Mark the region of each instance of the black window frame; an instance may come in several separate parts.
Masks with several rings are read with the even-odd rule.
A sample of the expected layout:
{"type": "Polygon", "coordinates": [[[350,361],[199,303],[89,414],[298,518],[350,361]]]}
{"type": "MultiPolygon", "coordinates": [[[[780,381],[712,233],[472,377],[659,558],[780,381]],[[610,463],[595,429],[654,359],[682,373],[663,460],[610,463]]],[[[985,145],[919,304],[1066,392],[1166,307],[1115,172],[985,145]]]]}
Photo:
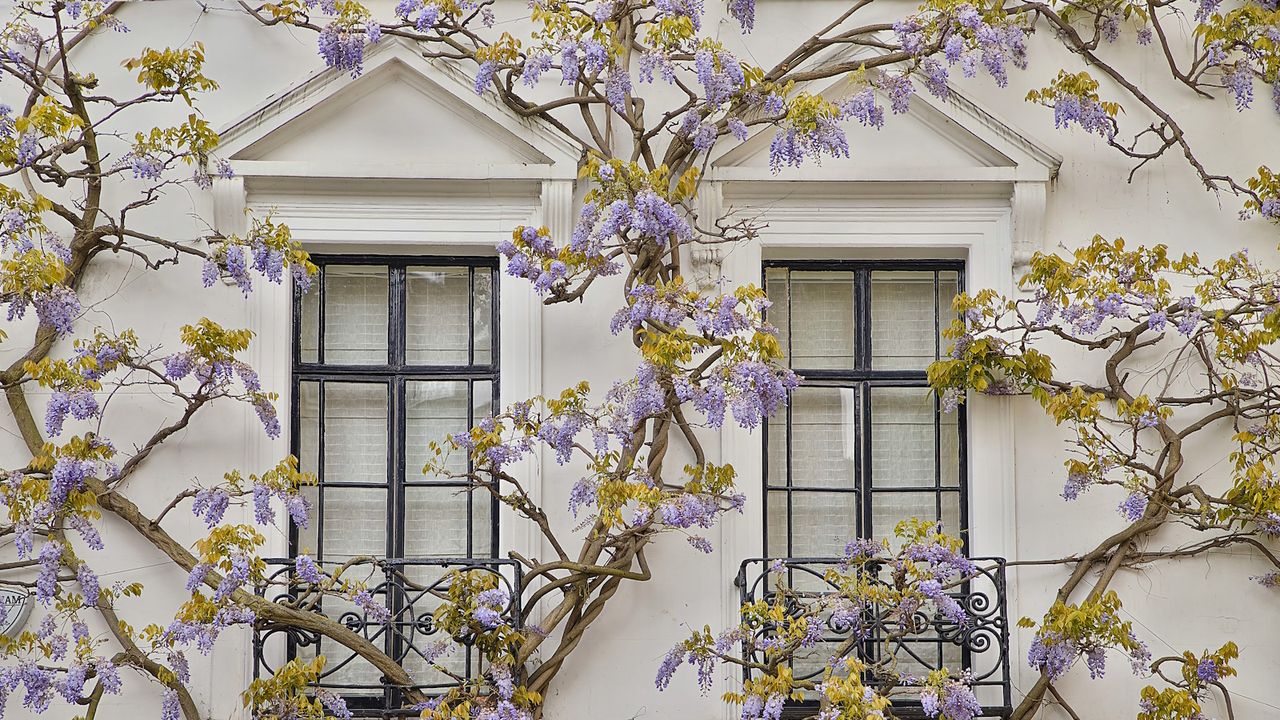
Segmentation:
{"type": "MultiPolygon", "coordinates": [[[[941,518],[943,493],[958,493],[959,528],[943,528],[949,534],[958,535],[964,544],[964,553],[969,554],[969,507],[966,405],[957,408],[957,483],[954,487],[941,485],[941,400],[934,393],[934,485],[875,488],[872,461],[872,404],[867,391],[879,387],[928,388],[926,370],[874,369],[872,361],[872,312],[871,299],[872,273],[886,271],[933,271],[934,277],[935,356],[944,358],[946,349],[941,336],[944,311],[939,298],[939,272],[955,272],[957,293],[965,289],[965,266],[962,260],[928,259],[902,260],[763,260],[761,272],[761,287],[766,289],[769,270],[781,268],[789,271],[824,271],[852,273],[854,280],[855,331],[853,369],[809,369],[791,366],[803,378],[802,387],[854,388],[858,394],[858,411],[853,423],[856,438],[854,482],[852,487],[808,488],[811,492],[854,493],[857,497],[856,537],[875,540],[872,535],[875,493],[935,491],[935,514],[941,518]]],[[[785,423],[787,476],[781,485],[770,484],[769,426],[778,422],[778,416],[763,423],[761,444],[763,509],[761,540],[765,556],[772,556],[769,545],[769,502],[772,492],[786,491],[787,506],[786,557],[794,557],[794,493],[806,491],[792,486],[792,419],[793,407],[789,397],[780,419],[785,423]]],[[[786,363],[790,364],[792,331],[791,316],[794,301],[788,296],[787,347],[783,348],[786,363]]]]}
{"type": "MultiPolygon", "coordinates": [[[[385,488],[388,494],[388,511],[383,555],[389,559],[413,559],[404,557],[406,486],[467,487],[465,482],[406,478],[414,470],[406,467],[406,384],[415,381],[466,381],[468,385],[468,429],[483,418],[475,417],[475,382],[490,382],[491,406],[496,413],[500,396],[499,264],[495,256],[384,255],[314,254],[310,260],[320,268],[308,292],[321,294],[317,297],[316,337],[317,345],[315,362],[302,361],[303,292],[293,292],[292,315],[290,449],[299,458],[302,431],[300,415],[300,391],[304,382],[319,382],[319,421],[316,453],[317,501],[309,521],[316,524],[316,556],[323,558],[324,493],[324,384],[328,381],[378,383],[387,385],[387,457],[388,479],[386,484],[342,482],[340,488],[385,488]],[[325,273],[328,266],[354,266],[387,267],[388,291],[387,364],[324,364],[325,305],[325,273]],[[469,269],[468,358],[472,361],[466,365],[419,365],[405,363],[408,290],[406,274],[410,269],[462,266],[469,269]],[[488,365],[475,365],[475,279],[478,272],[490,273],[490,324],[491,350],[488,365]]],[[[474,552],[476,512],[473,504],[478,501],[475,493],[468,493],[467,558],[497,558],[499,551],[499,500],[489,495],[489,553],[478,557],[474,552]]],[[[294,558],[299,550],[298,526],[290,522],[289,555],[294,558]]]]}

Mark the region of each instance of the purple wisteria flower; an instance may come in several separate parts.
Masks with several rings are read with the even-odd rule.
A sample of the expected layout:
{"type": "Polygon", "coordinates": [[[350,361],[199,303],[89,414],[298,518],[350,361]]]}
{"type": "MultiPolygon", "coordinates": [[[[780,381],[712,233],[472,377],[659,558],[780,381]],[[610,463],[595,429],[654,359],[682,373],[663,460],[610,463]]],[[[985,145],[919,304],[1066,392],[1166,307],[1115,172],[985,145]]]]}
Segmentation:
{"type": "Polygon", "coordinates": [[[1072,501],[1078,498],[1080,494],[1088,489],[1092,486],[1093,480],[1090,476],[1083,473],[1075,472],[1070,472],[1061,494],[1065,500],[1072,501]]]}
{"type": "Polygon", "coordinates": [[[192,513],[202,518],[207,527],[211,529],[219,524],[230,504],[230,497],[225,489],[214,487],[216,488],[205,488],[197,491],[192,506],[192,513]]]}
{"type": "Polygon", "coordinates": [[[391,615],[386,605],[376,600],[367,589],[360,589],[350,598],[366,615],[369,621],[375,624],[385,624],[390,622],[391,615]]]}
{"type": "Polygon", "coordinates": [[[1117,130],[1114,121],[1098,101],[1068,93],[1060,92],[1052,99],[1055,117],[1055,126],[1060,129],[1066,129],[1074,123],[1087,132],[1097,134],[1107,139],[1113,138],[1117,130]]]}
{"type": "Polygon", "coordinates": [[[337,70],[350,72],[352,77],[358,77],[363,70],[364,50],[366,38],[363,28],[359,29],[335,22],[325,27],[318,35],[318,49],[327,66],[337,70]]]}
{"type": "Polygon", "coordinates": [[[755,19],[755,0],[729,0],[728,5],[728,11],[731,17],[738,21],[744,34],[750,32],[754,29],[755,19]]]}
{"type": "Polygon", "coordinates": [[[1197,666],[1196,671],[1197,678],[1202,682],[1207,683],[1217,683],[1220,679],[1220,671],[1215,661],[1211,658],[1206,657],[1200,660],[1197,666]]]}
{"type": "Polygon", "coordinates": [[[1135,522],[1141,519],[1145,514],[1148,504],[1148,499],[1147,495],[1139,491],[1135,491],[1126,497],[1126,498],[1117,508],[1118,512],[1127,520],[1131,522],[1135,522]]]}
{"type": "MultiPolygon", "coordinates": [[[[53,330],[61,336],[71,333],[74,320],[79,316],[82,308],[78,297],[71,288],[61,285],[55,285],[46,291],[35,294],[31,301],[35,308],[40,325],[53,330]]],[[[13,300],[10,307],[12,313],[13,303],[21,300],[13,300]]]]}
{"type": "Polygon", "coordinates": [[[1028,663],[1034,668],[1044,673],[1051,681],[1061,678],[1075,662],[1081,651],[1073,641],[1053,632],[1036,636],[1028,651],[1028,663]]]}
{"type": "Polygon", "coordinates": [[[304,582],[317,585],[323,582],[324,576],[322,572],[312,558],[306,555],[299,555],[295,560],[295,573],[298,578],[304,582]]]}

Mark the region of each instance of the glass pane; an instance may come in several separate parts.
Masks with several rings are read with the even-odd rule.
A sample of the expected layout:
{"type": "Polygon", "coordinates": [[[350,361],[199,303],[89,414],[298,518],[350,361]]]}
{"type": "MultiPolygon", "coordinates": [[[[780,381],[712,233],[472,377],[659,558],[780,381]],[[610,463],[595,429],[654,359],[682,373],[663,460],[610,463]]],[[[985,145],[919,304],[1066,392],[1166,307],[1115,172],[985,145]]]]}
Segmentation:
{"type": "Polygon", "coordinates": [[[327,484],[360,482],[385,484],[387,480],[388,429],[387,424],[387,387],[380,383],[347,383],[327,382],[324,386],[324,476],[321,480],[327,484]]]}
{"type": "Polygon", "coordinates": [[[324,330],[324,362],[331,364],[364,364],[387,365],[388,285],[387,267],[329,265],[325,269],[324,292],[325,311],[324,330]]]}
{"type": "Polygon", "coordinates": [[[302,472],[318,473],[319,443],[319,383],[313,381],[299,382],[298,393],[298,412],[299,424],[297,442],[297,454],[302,472]]]}
{"type": "Polygon", "coordinates": [[[790,351],[789,344],[789,311],[790,301],[788,281],[788,271],[784,268],[771,268],[766,270],[765,281],[765,288],[767,296],[773,304],[766,311],[766,320],[777,329],[777,337],[784,354],[789,356],[790,351]]]}
{"type": "Polygon", "coordinates": [[[468,363],[468,346],[471,328],[470,311],[470,270],[465,267],[408,268],[406,275],[407,293],[405,353],[407,365],[464,365],[468,363]]]}
{"type": "Polygon", "coordinates": [[[494,271],[489,268],[475,268],[473,325],[474,341],[474,355],[472,361],[473,365],[488,365],[492,363],[494,336],[492,327],[493,323],[493,291],[494,271]]]}
{"type": "Polygon", "coordinates": [[[472,527],[472,545],[470,556],[477,557],[493,557],[495,549],[493,545],[493,530],[497,520],[493,512],[493,497],[486,492],[477,492],[473,499],[472,514],[473,518],[472,527]]]}
{"type": "Polygon", "coordinates": [[[960,292],[958,273],[954,271],[939,271],[938,276],[938,286],[939,342],[940,355],[945,356],[949,355],[953,341],[941,336],[942,332],[946,330],[959,315],[952,310],[954,297],[960,292]]]}
{"type": "Polygon", "coordinates": [[[856,335],[854,274],[847,272],[825,272],[793,271],[790,276],[790,291],[791,367],[806,369],[850,369],[854,367],[855,339],[856,335]]]}
{"type": "Polygon", "coordinates": [[[934,272],[930,271],[877,271],[872,273],[871,286],[872,346],[872,366],[876,369],[913,369],[922,370],[935,359],[936,348],[934,272]]]}
{"type": "Polygon", "coordinates": [[[297,542],[295,553],[300,554],[316,555],[319,549],[318,534],[317,529],[322,522],[320,518],[319,488],[315,486],[303,486],[300,490],[300,494],[307,502],[311,512],[304,527],[295,525],[297,542]]]}
{"type": "Polygon", "coordinates": [[[917,518],[923,520],[937,520],[937,495],[933,492],[883,492],[873,493],[872,510],[872,537],[877,540],[889,538],[896,547],[900,544],[893,537],[893,531],[896,523],[909,518],[917,518]]]}
{"type": "Polygon", "coordinates": [[[769,487],[784,487],[788,485],[787,468],[787,436],[786,409],[778,412],[766,426],[767,444],[767,455],[766,481],[769,487]]]}
{"type": "Polygon", "coordinates": [[[841,557],[848,541],[856,536],[857,496],[854,492],[839,493],[827,492],[792,492],[792,554],[796,557],[841,557]]]}
{"type": "MultiPolygon", "coordinates": [[[[444,447],[446,435],[465,432],[470,429],[468,409],[468,383],[464,381],[415,381],[405,383],[405,446],[406,460],[405,477],[408,482],[448,479],[441,477],[424,477],[421,473],[425,464],[435,457],[429,448],[429,443],[434,442],[444,447]]],[[[457,472],[465,472],[467,465],[466,452],[454,451],[448,457],[448,469],[457,472]]],[[[477,421],[491,412],[488,391],[489,383],[476,383],[478,393],[484,396],[482,408],[475,417],[477,421]]]]}
{"type": "Polygon", "coordinates": [[[770,491],[767,498],[767,523],[766,556],[771,557],[786,557],[790,555],[788,544],[788,506],[787,493],[783,491],[770,491]]]}
{"type": "Polygon", "coordinates": [[[965,538],[966,523],[962,521],[960,510],[960,495],[956,492],[944,492],[941,497],[942,511],[941,520],[944,532],[956,537],[965,538]]]}
{"type": "Polygon", "coordinates": [[[963,410],[959,410],[949,413],[939,413],[940,445],[940,484],[945,487],[955,487],[959,486],[960,470],[959,415],[963,410]]]}
{"type": "Polygon", "coordinates": [[[792,485],[796,487],[854,487],[855,477],[854,463],[857,440],[854,423],[857,405],[857,390],[850,388],[831,388],[810,387],[798,389],[792,393],[791,450],[792,485]]]}
{"type": "Polygon", "coordinates": [[[371,488],[349,488],[328,486],[323,488],[322,499],[324,510],[322,529],[323,559],[328,562],[342,562],[354,556],[368,555],[383,556],[387,554],[386,533],[389,511],[387,490],[371,488]]]}
{"type": "Polygon", "coordinates": [[[872,487],[932,487],[936,484],[935,461],[935,403],[929,388],[886,388],[871,388],[872,408],[872,487]]]}
{"type": "MultiPolygon", "coordinates": [[[[467,557],[469,492],[467,488],[448,486],[415,486],[405,488],[405,556],[410,558],[431,557],[467,557]]],[[[482,511],[488,508],[487,495],[476,495],[475,500],[476,509],[482,511]]],[[[477,517],[476,522],[482,522],[488,518],[477,517]]]]}
{"type": "Polygon", "coordinates": [[[318,285],[313,287],[302,296],[299,322],[300,326],[299,340],[300,344],[300,357],[302,362],[307,363],[318,362],[319,329],[319,309],[321,290],[318,285]]]}

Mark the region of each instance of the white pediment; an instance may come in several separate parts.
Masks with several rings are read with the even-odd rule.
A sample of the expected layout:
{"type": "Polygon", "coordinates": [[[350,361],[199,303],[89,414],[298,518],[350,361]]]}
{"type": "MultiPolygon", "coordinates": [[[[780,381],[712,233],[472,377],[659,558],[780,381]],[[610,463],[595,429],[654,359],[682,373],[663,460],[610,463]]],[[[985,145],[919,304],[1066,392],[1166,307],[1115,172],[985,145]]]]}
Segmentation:
{"type": "MultiPolygon", "coordinates": [[[[952,180],[1047,181],[1055,177],[1062,160],[1055,152],[1002,120],[953,87],[946,100],[938,99],[918,83],[907,114],[892,114],[887,97],[878,98],[886,113],[884,128],[865,127],[851,120],[846,125],[850,148],[850,158],[823,159],[821,168],[807,162],[803,169],[783,169],[774,179],[823,179],[952,180]]],[[[767,126],[712,160],[718,176],[724,179],[765,179],[769,172],[769,151],[776,129],[767,126]]],[[[836,101],[846,98],[854,89],[844,78],[828,84],[811,83],[807,90],[836,101]]],[[[812,63],[817,66],[856,60],[857,52],[833,52],[812,63]]]]}
{"type": "Polygon", "coordinates": [[[333,69],[322,70],[269,99],[222,130],[221,152],[241,175],[447,178],[473,176],[495,178],[574,178],[579,154],[572,144],[541,123],[517,116],[490,95],[478,96],[473,89],[473,80],[452,66],[423,58],[408,44],[393,37],[368,48],[364,72],[356,78],[333,69]]]}

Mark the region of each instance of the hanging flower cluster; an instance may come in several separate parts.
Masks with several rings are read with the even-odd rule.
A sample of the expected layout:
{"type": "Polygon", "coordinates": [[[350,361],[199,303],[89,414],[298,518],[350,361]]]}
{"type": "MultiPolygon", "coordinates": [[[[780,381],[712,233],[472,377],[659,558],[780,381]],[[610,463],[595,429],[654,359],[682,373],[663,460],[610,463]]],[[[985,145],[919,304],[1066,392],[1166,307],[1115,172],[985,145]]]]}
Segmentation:
{"type": "MultiPolygon", "coordinates": [[[[0,301],[7,305],[6,319],[10,322],[24,318],[28,309],[33,306],[40,325],[62,336],[70,333],[74,322],[81,312],[81,305],[77,296],[66,284],[71,256],[69,249],[44,224],[42,217],[52,207],[45,198],[29,199],[15,188],[0,184],[0,301]]],[[[2,154],[5,128],[10,127],[8,106],[0,105],[0,154],[2,154]]],[[[0,330],[0,340],[4,339],[4,333],[0,330]]]]}
{"type": "Polygon", "coordinates": [[[1116,135],[1117,127],[1115,119],[1121,108],[1117,103],[1102,100],[1098,94],[1099,83],[1086,72],[1070,73],[1061,70],[1057,77],[1045,88],[1029,91],[1026,100],[1053,108],[1055,115],[1055,127],[1065,129],[1074,123],[1087,132],[1096,134],[1110,141],[1116,135]]]}
{"type": "Polygon", "coordinates": [[[918,70],[923,73],[927,86],[939,97],[946,97],[950,68],[959,66],[964,78],[976,77],[980,67],[1002,88],[1008,84],[1008,64],[1023,70],[1027,65],[1027,28],[1025,18],[1008,16],[998,5],[988,8],[943,0],[931,0],[922,4],[921,11],[895,22],[892,29],[903,52],[920,59],[918,70]]]}
{"type": "Polygon", "coordinates": [[[667,168],[663,166],[652,172],[645,172],[637,164],[592,159],[582,172],[595,177],[598,186],[588,192],[578,220],[567,243],[558,246],[545,227],[518,226],[513,232],[512,239],[498,245],[498,251],[507,261],[506,273],[530,280],[540,293],[563,298],[573,283],[586,279],[617,274],[621,268],[617,260],[626,250],[649,242],[661,249],[668,249],[692,240],[694,234],[681,204],[693,196],[697,171],[692,169],[673,184],[667,168]]]}
{"type": "Polygon", "coordinates": [[[252,218],[250,230],[245,237],[231,236],[215,238],[211,243],[211,251],[203,263],[202,278],[205,287],[211,287],[222,274],[232,281],[248,296],[253,290],[252,273],[257,273],[272,283],[282,284],[287,269],[292,279],[294,288],[303,293],[307,292],[318,270],[300,244],[292,238],[289,228],[276,222],[270,216],[263,218],[252,218]]]}
{"type": "Polygon", "coordinates": [[[689,402],[705,417],[709,426],[721,427],[728,411],[740,426],[753,428],[785,402],[787,392],[798,384],[798,376],[777,362],[781,355],[774,328],[763,319],[769,303],[759,288],[741,285],[730,294],[703,296],[678,278],[670,282],[635,286],[628,295],[628,306],[616,312],[611,325],[615,334],[627,328],[637,337],[644,360],[634,379],[615,387],[610,398],[626,409],[633,422],[652,415],[665,406],[668,386],[678,402],[689,402]]]}
{"type": "MultiPolygon", "coordinates": [[[[1119,651],[1130,661],[1134,674],[1142,676],[1150,673],[1151,654],[1144,643],[1133,633],[1131,622],[1120,619],[1121,602],[1115,591],[1109,591],[1100,597],[1089,599],[1078,605],[1055,602],[1039,625],[1035,638],[1028,651],[1028,663],[1052,680],[1062,677],[1080,658],[1084,658],[1091,678],[1101,678],[1105,671],[1107,650],[1119,651]]],[[[1033,628],[1038,624],[1024,617],[1019,623],[1020,627],[1033,628]]]]}
{"type": "Polygon", "coordinates": [[[1274,2],[1245,2],[1224,11],[1217,3],[1206,0],[1200,4],[1196,19],[1198,24],[1195,30],[1202,47],[1204,64],[1220,72],[1221,82],[1228,91],[1237,111],[1248,109],[1254,103],[1255,79],[1270,87],[1274,108],[1280,113],[1280,10],[1274,2]]]}

